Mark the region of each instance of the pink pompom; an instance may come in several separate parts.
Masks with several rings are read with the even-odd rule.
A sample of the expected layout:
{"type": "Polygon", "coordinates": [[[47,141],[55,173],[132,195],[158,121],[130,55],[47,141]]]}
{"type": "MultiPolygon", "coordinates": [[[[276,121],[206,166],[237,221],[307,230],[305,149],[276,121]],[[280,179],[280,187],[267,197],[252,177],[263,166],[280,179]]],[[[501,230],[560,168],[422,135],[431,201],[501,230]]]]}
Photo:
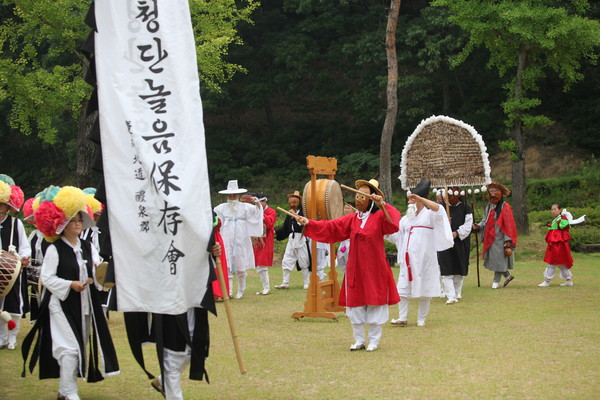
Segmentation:
{"type": "Polygon", "coordinates": [[[11,187],[11,193],[10,198],[8,203],[15,211],[19,211],[24,202],[24,194],[22,190],[19,186],[15,185],[11,187]]]}
{"type": "Polygon", "coordinates": [[[40,204],[34,214],[34,223],[35,225],[41,233],[49,237],[56,235],[57,228],[63,221],[66,215],[52,202],[48,201],[40,204]]]}
{"type": "Polygon", "coordinates": [[[346,246],[342,246],[339,250],[340,252],[345,253],[347,249],[346,246]]]}

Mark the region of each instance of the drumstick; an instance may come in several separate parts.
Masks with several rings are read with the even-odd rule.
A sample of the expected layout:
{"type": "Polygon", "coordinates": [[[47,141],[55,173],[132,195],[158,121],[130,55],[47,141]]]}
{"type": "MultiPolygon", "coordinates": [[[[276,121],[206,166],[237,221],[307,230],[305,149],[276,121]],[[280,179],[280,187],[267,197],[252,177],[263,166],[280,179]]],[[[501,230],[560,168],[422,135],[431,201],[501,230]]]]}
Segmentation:
{"type": "Polygon", "coordinates": [[[229,324],[231,334],[238,363],[239,368],[241,374],[246,374],[247,371],[245,367],[241,352],[238,338],[231,311],[230,305],[230,301],[227,289],[225,283],[221,264],[220,257],[215,257],[217,273],[220,286],[223,297],[226,312],[229,324]]]}
{"type": "Polygon", "coordinates": [[[93,284],[94,281],[93,278],[89,277],[86,282],[83,283],[83,285],[84,287],[88,285],[89,283],[90,285],[93,284]]]}
{"type": "Polygon", "coordinates": [[[277,209],[294,218],[297,220],[301,217],[301,216],[284,209],[280,207],[277,207],[277,209]]]}
{"type": "MultiPolygon", "coordinates": [[[[343,188],[360,194],[366,195],[367,194],[358,190],[342,184],[343,185],[339,185],[343,188]]],[[[394,223],[384,205],[381,208],[389,222],[394,223]]]]}

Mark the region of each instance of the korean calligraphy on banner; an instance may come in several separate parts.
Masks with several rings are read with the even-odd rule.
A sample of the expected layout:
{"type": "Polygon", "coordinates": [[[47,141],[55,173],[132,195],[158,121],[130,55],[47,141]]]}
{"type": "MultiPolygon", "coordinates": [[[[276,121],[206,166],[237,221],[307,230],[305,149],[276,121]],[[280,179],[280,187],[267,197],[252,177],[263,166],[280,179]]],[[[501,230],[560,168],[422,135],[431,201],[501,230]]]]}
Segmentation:
{"type": "Polygon", "coordinates": [[[95,48],[103,164],[118,297],[118,309],[123,312],[134,311],[179,314],[191,307],[199,306],[206,290],[209,271],[207,247],[212,227],[212,216],[195,45],[187,0],[95,0],[96,31],[95,48]]]}

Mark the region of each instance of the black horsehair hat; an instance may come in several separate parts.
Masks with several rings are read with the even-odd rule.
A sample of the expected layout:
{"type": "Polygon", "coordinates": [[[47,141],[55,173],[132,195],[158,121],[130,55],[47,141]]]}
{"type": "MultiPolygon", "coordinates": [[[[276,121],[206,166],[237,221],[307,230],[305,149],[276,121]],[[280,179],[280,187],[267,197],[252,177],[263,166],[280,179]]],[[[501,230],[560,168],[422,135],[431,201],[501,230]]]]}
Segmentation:
{"type": "Polygon", "coordinates": [[[411,190],[411,193],[416,194],[421,197],[426,198],[428,197],[430,191],[431,181],[427,179],[422,179],[417,185],[414,189],[411,190]]]}

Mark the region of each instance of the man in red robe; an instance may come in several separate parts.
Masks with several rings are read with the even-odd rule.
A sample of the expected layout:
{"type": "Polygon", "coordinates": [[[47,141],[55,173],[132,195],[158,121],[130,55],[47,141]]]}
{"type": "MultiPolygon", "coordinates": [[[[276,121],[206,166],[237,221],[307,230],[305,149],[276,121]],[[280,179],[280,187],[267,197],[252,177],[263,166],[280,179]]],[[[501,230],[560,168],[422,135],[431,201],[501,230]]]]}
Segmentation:
{"type": "Polygon", "coordinates": [[[500,183],[493,182],[487,186],[489,203],[486,207],[482,221],[478,224],[473,225],[473,231],[484,230],[483,240],[484,246],[483,254],[484,266],[489,270],[494,271],[494,276],[492,285],[492,289],[498,289],[502,276],[506,277],[502,287],[507,286],[515,277],[508,271],[514,268],[514,261],[513,250],[516,246],[517,242],[517,233],[511,206],[503,200],[503,197],[510,195],[510,190],[500,183]]]}
{"type": "Polygon", "coordinates": [[[252,238],[255,261],[256,271],[259,276],[263,289],[255,294],[260,295],[268,295],[270,292],[270,285],[268,272],[268,268],[272,266],[273,262],[274,248],[274,225],[277,217],[274,209],[270,208],[267,204],[267,198],[264,194],[260,193],[255,195],[263,209],[263,236],[252,238]]]}
{"type": "Polygon", "coordinates": [[[384,246],[384,236],[398,231],[401,214],[398,210],[384,201],[383,193],[379,189],[377,180],[371,179],[370,181],[360,180],[356,181],[355,186],[359,191],[355,197],[357,213],[349,214],[330,221],[314,221],[300,216],[297,221],[305,227],[304,234],[314,240],[326,243],[336,243],[350,238],[350,247],[343,284],[340,293],[339,304],[346,307],[346,313],[352,326],[355,343],[350,346],[351,351],[365,349],[365,324],[369,324],[368,331],[369,343],[365,350],[372,351],[377,349],[382,333],[382,327],[389,318],[389,305],[397,304],[400,300],[395,284],[393,275],[387,261],[384,246]]]}

